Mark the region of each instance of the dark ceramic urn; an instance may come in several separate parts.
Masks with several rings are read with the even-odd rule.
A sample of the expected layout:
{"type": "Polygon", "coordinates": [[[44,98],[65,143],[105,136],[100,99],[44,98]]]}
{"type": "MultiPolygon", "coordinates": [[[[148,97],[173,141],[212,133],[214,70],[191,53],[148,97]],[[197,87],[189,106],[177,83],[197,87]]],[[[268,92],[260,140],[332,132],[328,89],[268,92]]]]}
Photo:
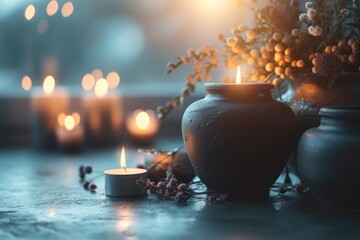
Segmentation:
{"type": "Polygon", "coordinates": [[[360,107],[328,107],[320,109],[321,122],[320,126],[306,131],[300,139],[298,147],[297,162],[301,178],[303,181],[318,200],[325,205],[336,208],[351,209],[360,209],[360,107]]]}
{"type": "Polygon", "coordinates": [[[185,146],[195,172],[208,188],[212,190],[229,193],[232,197],[244,199],[254,199],[259,200],[268,198],[270,187],[278,177],[283,169],[291,152],[295,140],[296,122],[293,111],[285,104],[272,99],[271,94],[272,85],[264,84],[224,84],[206,83],[205,87],[207,92],[205,98],[194,103],[187,108],[182,119],[182,129],[185,146]]]}

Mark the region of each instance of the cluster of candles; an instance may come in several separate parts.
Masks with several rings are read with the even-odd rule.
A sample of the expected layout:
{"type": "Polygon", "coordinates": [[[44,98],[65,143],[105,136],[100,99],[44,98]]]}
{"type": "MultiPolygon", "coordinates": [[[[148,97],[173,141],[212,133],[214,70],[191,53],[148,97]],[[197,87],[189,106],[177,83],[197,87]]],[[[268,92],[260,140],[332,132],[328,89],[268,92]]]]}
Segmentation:
{"type": "MultiPolygon", "coordinates": [[[[120,78],[116,72],[110,72],[105,79],[99,72],[93,71],[93,73],[84,75],[82,84],[85,91],[81,98],[82,112],[70,112],[71,106],[70,97],[68,91],[64,88],[56,87],[54,76],[48,76],[44,79],[42,89],[38,88],[33,90],[31,99],[32,107],[32,117],[33,139],[35,146],[43,149],[60,147],[65,150],[80,150],[84,141],[91,146],[106,145],[116,145],[120,141],[122,133],[123,117],[122,100],[121,95],[117,92],[111,90],[116,88],[120,82],[120,78]]],[[[138,142],[150,142],[159,130],[159,122],[152,110],[145,110],[137,109],[129,115],[125,123],[129,134],[133,141],[138,142]]],[[[28,77],[24,80],[29,81],[28,77]]]]}

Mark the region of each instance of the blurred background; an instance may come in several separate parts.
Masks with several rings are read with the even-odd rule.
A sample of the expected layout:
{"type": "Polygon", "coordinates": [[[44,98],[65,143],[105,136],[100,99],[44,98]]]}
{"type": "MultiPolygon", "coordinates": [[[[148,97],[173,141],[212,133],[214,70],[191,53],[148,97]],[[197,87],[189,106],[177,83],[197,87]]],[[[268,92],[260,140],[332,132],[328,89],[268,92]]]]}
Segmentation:
{"type": "Polygon", "coordinates": [[[198,48],[206,43],[218,45],[222,44],[216,39],[216,33],[221,32],[228,36],[231,29],[242,23],[248,23],[246,19],[251,19],[251,12],[241,7],[236,0],[103,0],[78,0],[74,1],[62,0],[55,1],[43,0],[0,0],[0,88],[2,92],[21,90],[21,79],[26,75],[31,78],[33,85],[40,85],[46,75],[52,74],[60,85],[70,85],[81,86],[81,80],[84,75],[91,72],[95,69],[99,69],[105,74],[111,71],[115,71],[121,76],[121,84],[136,84],[139,89],[142,83],[168,83],[166,90],[170,87],[180,91],[185,76],[192,68],[182,69],[169,76],[165,75],[166,63],[186,53],[187,48],[198,48]]]}

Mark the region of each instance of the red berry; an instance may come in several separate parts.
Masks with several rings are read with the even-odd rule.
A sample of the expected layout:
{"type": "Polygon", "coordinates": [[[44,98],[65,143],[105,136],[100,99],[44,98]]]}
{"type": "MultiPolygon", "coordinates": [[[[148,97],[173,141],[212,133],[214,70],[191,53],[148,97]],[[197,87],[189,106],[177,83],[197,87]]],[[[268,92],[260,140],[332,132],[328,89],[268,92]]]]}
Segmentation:
{"type": "Polygon", "coordinates": [[[91,190],[94,191],[96,190],[97,186],[96,184],[91,184],[90,187],[91,190]]]}
{"type": "Polygon", "coordinates": [[[305,188],[304,185],[300,184],[297,184],[295,187],[296,192],[300,194],[303,194],[305,188]]]}
{"type": "Polygon", "coordinates": [[[87,181],[86,180],[83,184],[84,189],[89,189],[89,182],[87,181]]]}
{"type": "Polygon", "coordinates": [[[87,166],[85,169],[85,173],[90,174],[92,171],[92,167],[91,166],[87,166]]]}

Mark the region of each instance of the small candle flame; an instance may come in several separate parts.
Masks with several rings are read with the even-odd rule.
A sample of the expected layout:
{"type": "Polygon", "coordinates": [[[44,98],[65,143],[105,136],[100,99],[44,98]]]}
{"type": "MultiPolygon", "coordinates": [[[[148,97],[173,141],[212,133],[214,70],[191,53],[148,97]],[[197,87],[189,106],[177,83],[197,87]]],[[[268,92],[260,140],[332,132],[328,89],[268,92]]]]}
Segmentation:
{"type": "Polygon", "coordinates": [[[44,79],[43,86],[43,91],[47,94],[48,94],[52,93],[55,87],[55,80],[53,76],[50,75],[48,76],[44,79]]]}
{"type": "Polygon", "coordinates": [[[96,96],[101,97],[105,96],[107,94],[108,90],[108,83],[106,79],[102,78],[101,78],[97,80],[95,84],[95,90],[94,88],[95,94],[96,96]]]}
{"type": "Polygon", "coordinates": [[[75,128],[76,124],[74,117],[70,115],[67,115],[65,118],[64,123],[65,129],[69,131],[73,130],[75,128]]]}
{"type": "Polygon", "coordinates": [[[239,64],[237,68],[236,80],[236,84],[241,84],[242,80],[241,75],[241,69],[239,64]]]}
{"type": "Polygon", "coordinates": [[[144,111],[140,111],[142,112],[137,113],[135,119],[136,125],[138,129],[143,130],[147,129],[150,125],[150,117],[148,113],[144,111]]]}
{"type": "Polygon", "coordinates": [[[123,145],[121,152],[120,160],[120,164],[121,168],[122,168],[126,171],[124,172],[127,172],[126,165],[125,149],[123,145]]]}

